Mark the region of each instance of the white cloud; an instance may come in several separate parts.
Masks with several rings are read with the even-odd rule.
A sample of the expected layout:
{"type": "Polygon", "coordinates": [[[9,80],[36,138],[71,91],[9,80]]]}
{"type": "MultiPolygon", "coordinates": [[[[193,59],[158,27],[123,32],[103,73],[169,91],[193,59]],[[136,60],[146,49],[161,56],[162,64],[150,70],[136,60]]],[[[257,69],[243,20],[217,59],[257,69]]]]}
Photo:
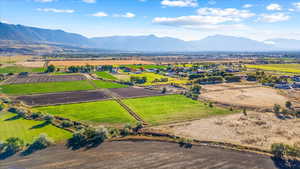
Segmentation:
{"type": "Polygon", "coordinates": [[[45,3],[50,2],[56,1],[54,0],[34,0],[37,2],[45,3]]]}
{"type": "Polygon", "coordinates": [[[3,23],[8,24],[9,22],[5,20],[0,20],[0,23],[3,23]]]}
{"type": "Polygon", "coordinates": [[[82,0],[83,2],[88,3],[96,3],[96,0],[82,0]]]}
{"type": "Polygon", "coordinates": [[[244,7],[242,8],[252,8],[254,6],[251,4],[246,4],[242,6],[244,7]]]}
{"type": "Polygon", "coordinates": [[[273,23],[277,22],[281,22],[286,21],[290,19],[290,16],[284,13],[275,13],[273,14],[262,14],[258,20],[264,22],[273,23]]]}
{"type": "Polygon", "coordinates": [[[297,3],[293,3],[294,7],[300,10],[300,2],[295,2],[297,3]]]}
{"type": "Polygon", "coordinates": [[[266,8],[267,10],[274,11],[281,11],[282,9],[281,5],[273,3],[273,4],[268,5],[266,8]]]}
{"type": "Polygon", "coordinates": [[[62,13],[73,13],[76,11],[72,9],[62,9],[48,8],[39,8],[37,9],[38,11],[47,12],[62,13]]]}
{"type": "Polygon", "coordinates": [[[118,17],[129,18],[134,18],[136,15],[130,12],[128,12],[124,14],[115,14],[114,17],[118,17]]]}
{"type": "Polygon", "coordinates": [[[198,5],[198,4],[197,0],[162,0],[161,3],[163,6],[178,7],[197,7],[198,5]]]}
{"type": "Polygon", "coordinates": [[[244,20],[245,19],[255,16],[255,14],[247,10],[240,10],[233,8],[220,9],[218,8],[201,8],[197,10],[197,15],[187,16],[173,17],[157,17],[153,19],[153,23],[162,24],[160,25],[177,26],[186,28],[201,29],[230,29],[230,27],[233,29],[245,29],[247,26],[243,24],[236,24],[236,22],[239,22],[244,20]]]}
{"type": "Polygon", "coordinates": [[[91,15],[93,16],[100,17],[104,17],[108,16],[108,14],[104,12],[98,12],[94,14],[91,15]]]}

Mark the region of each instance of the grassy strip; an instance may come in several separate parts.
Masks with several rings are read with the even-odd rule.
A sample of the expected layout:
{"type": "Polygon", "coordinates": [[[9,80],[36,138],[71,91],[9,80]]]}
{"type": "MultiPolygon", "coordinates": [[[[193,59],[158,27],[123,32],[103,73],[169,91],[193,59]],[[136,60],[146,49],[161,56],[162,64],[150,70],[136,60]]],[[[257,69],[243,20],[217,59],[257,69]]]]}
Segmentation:
{"type": "Polygon", "coordinates": [[[118,79],[109,73],[107,72],[96,72],[95,74],[100,78],[112,80],[116,80],[118,79]]]}
{"type": "Polygon", "coordinates": [[[103,81],[99,80],[94,80],[93,83],[94,83],[96,87],[101,88],[123,88],[128,87],[128,86],[121,84],[110,82],[103,81]]]}
{"type": "Polygon", "coordinates": [[[25,141],[25,143],[30,143],[37,137],[42,133],[46,134],[55,141],[59,141],[67,139],[71,137],[71,133],[53,126],[53,125],[49,124],[47,125],[43,125],[44,123],[45,122],[41,121],[26,120],[22,118],[18,118],[16,114],[14,114],[7,112],[0,112],[0,141],[3,141],[11,137],[17,137],[25,141]]]}
{"type": "Polygon", "coordinates": [[[33,68],[18,66],[10,66],[8,67],[0,68],[0,73],[13,73],[28,72],[43,72],[46,70],[43,68],[33,68]]]}
{"type": "Polygon", "coordinates": [[[40,83],[20,84],[16,84],[4,85],[0,86],[2,92],[6,94],[13,95],[24,95],[42,93],[50,93],[59,92],[72,91],[87,90],[91,90],[95,88],[87,81],[68,81],[66,82],[54,82],[40,83]]]}

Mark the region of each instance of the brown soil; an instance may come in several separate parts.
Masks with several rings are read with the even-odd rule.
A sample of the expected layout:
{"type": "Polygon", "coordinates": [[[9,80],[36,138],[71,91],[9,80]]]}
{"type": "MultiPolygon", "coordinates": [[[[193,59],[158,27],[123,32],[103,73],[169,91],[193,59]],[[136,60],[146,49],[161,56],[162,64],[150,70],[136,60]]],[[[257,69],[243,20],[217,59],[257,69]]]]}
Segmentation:
{"type": "Polygon", "coordinates": [[[30,67],[35,68],[44,67],[45,63],[44,61],[32,61],[28,62],[30,61],[26,61],[24,62],[17,62],[17,65],[20,65],[26,67],[30,67]]]}
{"type": "Polygon", "coordinates": [[[77,151],[67,150],[64,146],[60,145],[49,148],[25,157],[15,156],[0,162],[0,169],[15,168],[38,169],[92,169],[146,169],[179,169],[183,168],[194,169],[202,168],[211,169],[248,169],[252,168],[259,169],[273,169],[277,168],[273,161],[269,157],[255,154],[208,147],[194,146],[190,149],[181,148],[178,144],[161,142],[148,141],[142,142],[121,141],[123,142],[106,142],[99,146],[99,147],[87,150],[79,150],[77,151]]]}
{"type": "Polygon", "coordinates": [[[300,119],[289,119],[283,120],[278,118],[272,113],[263,113],[249,112],[247,117],[242,114],[237,114],[220,117],[220,116],[188,122],[161,126],[155,127],[157,129],[174,134],[180,136],[190,137],[198,140],[217,141],[226,142],[244,145],[254,146],[266,149],[270,149],[271,144],[276,143],[284,143],[292,145],[296,143],[300,143],[300,119]]]}
{"type": "Polygon", "coordinates": [[[156,96],[165,95],[160,92],[162,91],[146,89],[142,88],[136,88],[130,87],[132,88],[122,88],[108,89],[111,91],[119,95],[120,97],[125,98],[134,98],[141,97],[156,96]]]}
{"type": "Polygon", "coordinates": [[[283,106],[285,105],[285,102],[289,100],[289,98],[280,94],[278,90],[272,88],[266,87],[257,86],[257,84],[250,84],[235,83],[231,84],[206,85],[203,86],[203,93],[199,97],[203,99],[223,104],[237,106],[253,107],[260,108],[272,108],[275,104],[279,104],[283,106]]]}
{"type": "Polygon", "coordinates": [[[82,60],[80,61],[50,61],[48,65],[61,66],[77,66],[94,65],[121,65],[138,64],[154,64],[153,62],[138,60],[82,60]]]}
{"type": "Polygon", "coordinates": [[[88,79],[84,76],[80,75],[30,75],[32,76],[24,77],[20,77],[16,76],[9,79],[4,82],[7,84],[15,84],[32,83],[51,82],[71,81],[77,81],[84,80],[88,79]]]}
{"type": "Polygon", "coordinates": [[[105,93],[101,91],[76,91],[72,92],[53,93],[49,94],[42,94],[26,96],[20,96],[15,99],[21,101],[30,106],[39,106],[52,105],[65,104],[82,102],[86,102],[111,99],[111,97],[105,95],[105,93]]]}

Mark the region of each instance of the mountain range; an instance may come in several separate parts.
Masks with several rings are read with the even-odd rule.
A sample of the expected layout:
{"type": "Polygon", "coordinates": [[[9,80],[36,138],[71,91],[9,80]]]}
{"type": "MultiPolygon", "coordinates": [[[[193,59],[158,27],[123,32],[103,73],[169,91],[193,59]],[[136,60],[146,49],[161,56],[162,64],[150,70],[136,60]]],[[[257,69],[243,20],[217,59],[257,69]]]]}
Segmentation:
{"type": "Polygon", "coordinates": [[[24,43],[35,43],[56,44],[60,44],[80,47],[102,49],[124,51],[166,52],[187,51],[265,51],[300,50],[300,40],[288,39],[270,39],[263,42],[240,37],[228,36],[220,35],[210,36],[200,40],[190,41],[186,41],[169,37],[158,37],[154,35],[142,36],[122,36],[100,37],[90,38],[74,33],[70,33],[60,30],[55,30],[32,27],[2,23],[0,21],[0,40],[5,40],[16,41],[24,43]]]}

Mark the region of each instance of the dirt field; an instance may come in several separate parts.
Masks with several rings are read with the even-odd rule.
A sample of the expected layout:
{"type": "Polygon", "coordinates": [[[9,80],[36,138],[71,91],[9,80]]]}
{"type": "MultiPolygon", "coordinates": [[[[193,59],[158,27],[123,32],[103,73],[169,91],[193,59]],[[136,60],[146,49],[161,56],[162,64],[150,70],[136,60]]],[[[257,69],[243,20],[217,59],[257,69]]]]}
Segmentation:
{"type": "Polygon", "coordinates": [[[182,136],[189,137],[201,140],[207,140],[227,142],[233,143],[253,146],[257,146],[262,148],[269,149],[272,143],[284,143],[293,145],[295,143],[300,143],[300,119],[291,119],[283,120],[279,119],[272,113],[261,113],[249,112],[248,117],[241,114],[237,114],[220,117],[215,117],[188,122],[156,127],[156,129],[160,129],[164,131],[170,132],[176,135],[182,136]]]}
{"type": "Polygon", "coordinates": [[[130,87],[132,88],[122,88],[108,89],[111,91],[119,95],[120,97],[125,98],[134,98],[141,97],[156,96],[165,95],[160,92],[161,91],[147,89],[141,88],[136,88],[130,87]]]}
{"type": "Polygon", "coordinates": [[[62,146],[55,146],[26,157],[17,156],[1,161],[0,166],[1,169],[15,169],[19,168],[34,169],[101,169],[153,169],[151,168],[160,169],[205,169],[277,169],[276,165],[269,157],[250,153],[239,152],[221,149],[205,147],[195,146],[191,149],[180,148],[177,144],[173,143],[153,142],[137,142],[124,141],[120,142],[106,142],[94,149],[73,151],[69,150],[62,146]]]}
{"type": "Polygon", "coordinates": [[[40,61],[30,62],[26,61],[24,62],[18,62],[15,64],[26,67],[31,67],[35,68],[44,67],[45,63],[46,62],[40,61]]]}
{"type": "Polygon", "coordinates": [[[203,85],[203,93],[199,97],[205,100],[208,100],[222,104],[237,106],[245,107],[262,108],[272,108],[275,104],[279,104],[283,106],[286,104],[284,103],[290,99],[278,93],[280,91],[272,88],[258,86],[257,84],[250,84],[234,83],[231,84],[227,84],[207,85],[203,85]]]}
{"type": "Polygon", "coordinates": [[[5,81],[5,84],[16,84],[33,83],[50,82],[54,82],[71,81],[77,81],[86,80],[88,79],[84,76],[80,75],[30,75],[32,76],[24,77],[20,77],[16,76],[9,79],[5,81]]]}
{"type": "Polygon", "coordinates": [[[61,93],[43,94],[39,95],[23,96],[18,97],[15,99],[21,101],[30,106],[39,106],[54,105],[61,104],[74,103],[83,102],[94,101],[110,99],[111,98],[107,96],[103,93],[105,92],[97,91],[77,91],[73,92],[65,92],[61,93]]]}
{"type": "Polygon", "coordinates": [[[139,64],[154,64],[153,62],[138,60],[79,60],[75,61],[50,61],[48,65],[61,66],[77,66],[94,65],[122,65],[139,64]]]}

